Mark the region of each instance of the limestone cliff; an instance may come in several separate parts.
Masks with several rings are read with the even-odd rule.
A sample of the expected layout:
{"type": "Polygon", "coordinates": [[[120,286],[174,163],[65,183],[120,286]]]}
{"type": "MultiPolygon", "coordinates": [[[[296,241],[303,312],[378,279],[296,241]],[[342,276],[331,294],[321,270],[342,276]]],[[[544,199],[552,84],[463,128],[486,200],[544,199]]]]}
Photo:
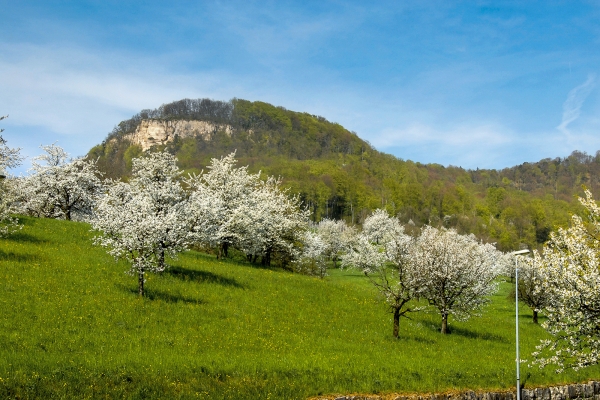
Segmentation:
{"type": "Polygon", "coordinates": [[[184,120],[173,120],[143,119],[134,132],[125,136],[125,138],[130,140],[134,144],[141,146],[144,151],[155,145],[163,145],[173,140],[176,135],[181,138],[197,136],[201,136],[210,140],[210,135],[218,131],[222,131],[231,136],[233,129],[230,125],[220,124],[214,124],[206,121],[184,120]]]}

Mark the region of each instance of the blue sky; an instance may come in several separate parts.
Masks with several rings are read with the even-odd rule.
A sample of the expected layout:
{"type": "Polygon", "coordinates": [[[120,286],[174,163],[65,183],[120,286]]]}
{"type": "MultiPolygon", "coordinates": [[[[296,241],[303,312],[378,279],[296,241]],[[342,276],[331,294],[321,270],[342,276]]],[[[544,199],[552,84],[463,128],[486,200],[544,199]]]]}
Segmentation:
{"type": "Polygon", "coordinates": [[[513,2],[383,1],[376,2],[328,1],[276,2],[228,1],[182,2],[146,1],[1,1],[4,19],[0,25],[0,114],[11,116],[0,123],[9,145],[21,147],[28,158],[39,154],[39,145],[57,142],[74,156],[85,154],[92,146],[101,142],[117,123],[142,110],[183,98],[243,99],[264,101],[293,110],[321,115],[356,132],[378,149],[404,159],[474,168],[501,168],[549,157],[565,157],[575,149],[593,154],[600,149],[600,2],[517,1],[513,2]]]}

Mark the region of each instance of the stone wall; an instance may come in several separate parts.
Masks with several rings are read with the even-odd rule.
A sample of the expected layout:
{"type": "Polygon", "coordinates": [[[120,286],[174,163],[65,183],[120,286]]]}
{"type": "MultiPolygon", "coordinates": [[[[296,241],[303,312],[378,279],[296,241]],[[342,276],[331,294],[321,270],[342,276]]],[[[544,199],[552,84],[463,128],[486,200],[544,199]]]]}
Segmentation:
{"type": "MultiPolygon", "coordinates": [[[[339,396],[317,397],[312,400],[516,400],[516,393],[512,392],[483,392],[466,391],[446,394],[406,395],[353,395],[339,396]]],[[[600,382],[592,381],[588,383],[530,389],[522,389],[521,396],[521,400],[581,400],[585,399],[596,400],[600,400],[600,382]]]]}
{"type": "Polygon", "coordinates": [[[230,125],[215,124],[204,121],[195,121],[177,120],[169,121],[154,119],[142,120],[134,132],[125,136],[125,138],[138,145],[145,151],[154,145],[163,145],[173,140],[176,135],[182,138],[191,137],[198,135],[210,140],[210,135],[218,131],[222,131],[231,136],[233,129],[230,125]]]}

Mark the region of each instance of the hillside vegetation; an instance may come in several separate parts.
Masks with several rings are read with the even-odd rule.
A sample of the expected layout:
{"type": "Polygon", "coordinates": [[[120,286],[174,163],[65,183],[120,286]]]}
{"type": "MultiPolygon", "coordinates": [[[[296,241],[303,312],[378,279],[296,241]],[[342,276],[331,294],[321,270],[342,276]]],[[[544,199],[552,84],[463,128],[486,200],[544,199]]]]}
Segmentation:
{"type": "Polygon", "coordinates": [[[512,250],[524,245],[534,249],[548,239],[549,231],[568,224],[569,215],[579,209],[575,197],[583,194],[582,184],[588,187],[596,196],[600,195],[600,155],[592,156],[576,151],[566,158],[546,159],[501,170],[466,170],[459,167],[420,163],[401,159],[375,150],[371,145],[340,125],[328,121],[322,117],[288,110],[265,103],[234,99],[227,103],[205,99],[193,100],[185,99],[150,110],[144,110],[130,119],[119,123],[103,143],[91,149],[88,155],[99,160],[98,165],[108,178],[127,177],[131,167],[131,159],[140,155],[141,149],[125,138],[145,119],[179,120],[200,120],[233,126],[233,133],[216,132],[209,138],[198,137],[177,138],[165,146],[178,158],[180,167],[192,172],[203,170],[213,156],[217,158],[235,151],[240,165],[249,165],[251,172],[263,171],[267,175],[283,176],[286,187],[294,193],[299,193],[304,204],[310,209],[313,221],[318,221],[325,217],[340,219],[359,225],[375,208],[384,208],[405,223],[426,224],[456,228],[461,233],[473,233],[485,241],[496,242],[501,250],[512,250]]]}
{"type": "MultiPolygon", "coordinates": [[[[442,391],[453,389],[514,389],[514,304],[507,298],[511,285],[504,282],[481,317],[462,322],[451,320],[452,335],[440,335],[438,314],[416,313],[411,320],[401,322],[399,341],[391,337],[391,316],[375,296],[375,292],[361,273],[330,269],[330,276],[322,280],[269,268],[258,268],[242,262],[217,261],[214,257],[191,251],[171,263],[175,266],[161,275],[148,276],[146,299],[137,298],[135,278],[124,273],[129,266],[114,261],[100,248],[92,246],[88,224],[48,219],[22,218],[23,230],[0,241],[0,398],[112,398],[301,399],[324,393],[442,391]]],[[[582,380],[599,376],[599,366],[558,376],[549,370],[530,369],[522,363],[522,376],[527,386],[582,380]]],[[[545,332],[531,321],[531,313],[523,306],[521,316],[521,357],[527,358],[545,332]]]]}

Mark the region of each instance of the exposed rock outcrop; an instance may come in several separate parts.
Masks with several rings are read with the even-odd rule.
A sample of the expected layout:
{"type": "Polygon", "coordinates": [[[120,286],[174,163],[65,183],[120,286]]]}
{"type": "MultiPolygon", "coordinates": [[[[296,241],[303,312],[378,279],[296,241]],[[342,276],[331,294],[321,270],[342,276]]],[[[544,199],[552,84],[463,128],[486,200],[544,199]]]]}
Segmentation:
{"type": "Polygon", "coordinates": [[[169,120],[147,119],[142,120],[134,132],[124,137],[129,140],[134,144],[141,146],[144,151],[155,145],[163,145],[173,140],[177,135],[181,138],[199,136],[210,139],[210,135],[220,131],[224,132],[230,136],[234,129],[230,125],[220,124],[214,124],[206,121],[184,120],[169,120]]]}

